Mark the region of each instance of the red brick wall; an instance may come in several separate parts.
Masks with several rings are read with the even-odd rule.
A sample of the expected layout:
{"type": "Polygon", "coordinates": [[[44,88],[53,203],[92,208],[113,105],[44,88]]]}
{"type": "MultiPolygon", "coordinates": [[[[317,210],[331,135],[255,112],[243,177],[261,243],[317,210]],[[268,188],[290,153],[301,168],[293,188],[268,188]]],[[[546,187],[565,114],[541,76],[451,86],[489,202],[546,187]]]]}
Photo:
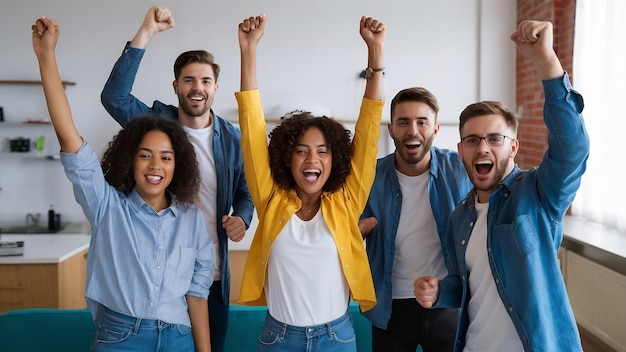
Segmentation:
{"type": "MultiPolygon", "coordinates": [[[[518,132],[518,138],[520,142],[520,149],[515,161],[524,169],[539,165],[547,146],[547,130],[544,124],[542,115],[543,103],[543,92],[542,85],[532,62],[522,56],[518,52],[516,61],[517,99],[517,106],[522,107],[520,124],[518,132]]],[[[564,68],[568,73],[573,82],[572,64],[576,0],[517,0],[517,18],[518,22],[525,19],[544,20],[552,21],[554,27],[554,46],[564,68]]]]}

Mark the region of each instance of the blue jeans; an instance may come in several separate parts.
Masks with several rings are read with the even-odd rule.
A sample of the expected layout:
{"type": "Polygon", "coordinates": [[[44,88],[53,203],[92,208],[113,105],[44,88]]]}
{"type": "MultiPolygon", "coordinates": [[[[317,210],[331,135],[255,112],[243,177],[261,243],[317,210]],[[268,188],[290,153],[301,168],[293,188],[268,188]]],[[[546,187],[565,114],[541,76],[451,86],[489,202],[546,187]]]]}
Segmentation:
{"type": "Polygon", "coordinates": [[[194,352],[194,342],[190,327],[184,325],[172,324],[158,320],[142,319],[129,316],[105,308],[102,318],[96,322],[97,328],[89,351],[98,352],[139,351],[177,351],[194,352]]]}
{"type": "Polygon", "coordinates": [[[274,318],[268,313],[259,339],[260,345],[259,351],[286,352],[315,352],[319,351],[330,352],[356,352],[356,338],[351,315],[349,311],[345,311],[347,312],[341,317],[328,323],[314,326],[302,327],[293,326],[281,323],[274,318]]]}

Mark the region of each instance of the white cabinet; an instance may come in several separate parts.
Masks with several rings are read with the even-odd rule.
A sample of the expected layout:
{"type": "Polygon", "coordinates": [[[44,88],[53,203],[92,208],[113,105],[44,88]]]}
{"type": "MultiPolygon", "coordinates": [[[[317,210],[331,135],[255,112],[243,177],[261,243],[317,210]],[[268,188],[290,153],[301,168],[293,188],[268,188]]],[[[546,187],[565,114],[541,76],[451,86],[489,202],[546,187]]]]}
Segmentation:
{"type": "Polygon", "coordinates": [[[606,268],[569,250],[561,248],[561,263],[570,300],[577,322],[583,327],[600,338],[612,347],[619,351],[626,351],[626,336],[624,328],[626,324],[626,276],[606,268]]]}

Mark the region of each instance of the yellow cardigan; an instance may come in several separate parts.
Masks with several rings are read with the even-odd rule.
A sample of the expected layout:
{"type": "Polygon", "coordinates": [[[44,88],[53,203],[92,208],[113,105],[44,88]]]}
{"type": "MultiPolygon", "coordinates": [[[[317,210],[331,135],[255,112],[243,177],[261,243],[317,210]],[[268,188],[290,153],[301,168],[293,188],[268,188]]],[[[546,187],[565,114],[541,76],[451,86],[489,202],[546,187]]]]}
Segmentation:
{"type": "MultiPolygon", "coordinates": [[[[259,223],[251,244],[244,271],[239,299],[239,303],[249,305],[266,305],[264,286],[269,255],[272,245],[283,228],[301,206],[301,202],[294,190],[289,191],[279,188],[272,178],[269,161],[267,134],[260,96],[258,89],[235,93],[239,110],[239,123],[242,134],[241,143],[246,178],[250,193],[257,212],[259,223]]],[[[362,311],[370,310],[376,303],[376,298],[371,273],[362,237],[358,228],[358,219],[364,209],[375,175],[377,152],[377,143],[380,133],[380,124],[384,102],[363,98],[359,118],[356,124],[354,138],[354,153],[351,172],[342,188],[330,193],[324,192],[321,201],[321,209],[323,217],[334,239],[344,274],[350,289],[352,299],[358,301],[362,311]]]]}

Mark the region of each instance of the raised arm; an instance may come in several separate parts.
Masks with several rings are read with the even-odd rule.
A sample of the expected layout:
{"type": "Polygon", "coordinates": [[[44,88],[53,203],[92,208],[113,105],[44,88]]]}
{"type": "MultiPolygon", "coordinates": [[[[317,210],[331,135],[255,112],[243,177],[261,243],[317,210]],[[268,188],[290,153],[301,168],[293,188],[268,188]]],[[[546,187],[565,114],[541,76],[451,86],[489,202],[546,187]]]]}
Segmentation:
{"type": "Polygon", "coordinates": [[[175,23],[170,11],[167,7],[152,6],[147,13],[142,24],[138,30],[135,36],[131,41],[129,45],[131,47],[141,49],[145,49],[152,38],[155,34],[175,27],[175,23]]]}
{"type": "Polygon", "coordinates": [[[60,145],[61,151],[68,153],[77,153],[82,145],[83,141],[76,128],[73,121],[71,111],[60,76],[57,65],[55,53],[56,44],[60,33],[59,25],[51,19],[44,17],[40,17],[32,27],[32,39],[34,51],[38,60],[44,93],[50,117],[60,145]]]}
{"type": "Polygon", "coordinates": [[[366,44],[368,49],[368,66],[366,69],[366,77],[367,79],[364,97],[369,99],[378,101],[382,100],[382,81],[384,66],[383,54],[384,48],[384,42],[386,30],[384,24],[373,18],[363,16],[360,21],[360,33],[366,44]]]}
{"type": "Polygon", "coordinates": [[[240,90],[243,91],[257,89],[256,64],[256,56],[258,44],[264,32],[265,20],[265,15],[261,15],[254,17],[250,17],[244,20],[239,24],[238,35],[241,59],[241,67],[240,90]]]}
{"type": "Polygon", "coordinates": [[[520,22],[517,30],[511,36],[511,40],[513,40],[522,54],[526,57],[532,60],[539,73],[542,80],[547,80],[563,76],[564,73],[563,68],[556,53],[553,48],[553,26],[551,22],[545,21],[534,21],[527,20],[520,22]]]}

